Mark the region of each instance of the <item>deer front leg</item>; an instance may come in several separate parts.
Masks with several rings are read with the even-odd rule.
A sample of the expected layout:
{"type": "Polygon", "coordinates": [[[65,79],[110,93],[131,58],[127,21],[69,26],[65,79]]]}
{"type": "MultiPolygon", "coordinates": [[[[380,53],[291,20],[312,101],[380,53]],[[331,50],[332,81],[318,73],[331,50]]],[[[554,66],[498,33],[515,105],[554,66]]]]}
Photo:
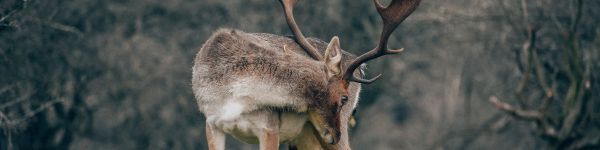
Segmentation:
{"type": "Polygon", "coordinates": [[[225,144],[225,133],[214,127],[215,126],[207,122],[206,125],[206,133],[209,150],[224,150],[225,144]]]}
{"type": "Polygon", "coordinates": [[[260,135],[259,139],[260,145],[260,150],[278,150],[279,148],[279,124],[280,126],[279,112],[269,112],[271,113],[267,113],[266,117],[267,123],[266,122],[266,127],[262,129],[260,135]]]}

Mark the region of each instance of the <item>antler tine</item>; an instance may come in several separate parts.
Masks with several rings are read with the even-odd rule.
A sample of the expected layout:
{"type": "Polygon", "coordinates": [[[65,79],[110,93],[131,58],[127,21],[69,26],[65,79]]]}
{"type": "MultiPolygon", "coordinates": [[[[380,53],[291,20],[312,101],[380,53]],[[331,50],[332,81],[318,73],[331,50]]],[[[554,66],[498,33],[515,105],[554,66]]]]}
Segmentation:
{"type": "Polygon", "coordinates": [[[286,19],[288,25],[292,31],[294,33],[296,42],[313,58],[317,60],[322,60],[322,57],[315,47],[312,46],[304,36],[295,21],[295,20],[293,16],[293,7],[297,1],[295,0],[280,0],[281,3],[284,9],[284,11],[286,19]]]}
{"type": "Polygon", "coordinates": [[[358,57],[352,62],[346,70],[344,74],[344,79],[355,82],[367,84],[371,83],[378,79],[382,75],[380,74],[373,78],[369,79],[358,78],[353,75],[354,70],[355,70],[363,63],[376,58],[389,54],[397,54],[403,51],[403,48],[395,50],[387,49],[387,43],[389,38],[391,34],[401,22],[405,20],[417,7],[422,0],[392,0],[389,6],[385,7],[380,4],[377,0],[373,0],[375,6],[381,17],[383,21],[383,27],[379,42],[377,46],[373,49],[358,57]]]}

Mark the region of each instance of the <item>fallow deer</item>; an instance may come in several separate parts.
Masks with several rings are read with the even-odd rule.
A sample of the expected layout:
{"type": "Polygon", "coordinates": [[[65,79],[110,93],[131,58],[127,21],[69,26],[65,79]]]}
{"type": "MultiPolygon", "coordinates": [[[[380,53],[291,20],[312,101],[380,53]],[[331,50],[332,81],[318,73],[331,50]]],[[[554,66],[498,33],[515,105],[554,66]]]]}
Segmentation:
{"type": "Polygon", "coordinates": [[[366,62],[384,55],[401,53],[404,49],[392,50],[386,48],[389,37],[396,27],[414,11],[422,0],[393,0],[386,8],[376,0],[372,0],[383,21],[383,27],[379,42],[374,49],[358,57],[344,51],[340,47],[339,40],[335,35],[328,44],[317,39],[304,37],[293,17],[293,10],[296,0],[280,0],[288,24],[295,36],[289,37],[263,33],[246,33],[238,30],[222,29],[214,33],[204,44],[197,54],[194,64],[192,81],[194,94],[200,111],[206,116],[206,132],[209,150],[225,149],[225,135],[229,134],[239,140],[249,143],[259,143],[260,149],[277,150],[280,142],[286,142],[296,146],[300,149],[349,149],[347,124],[352,112],[356,107],[361,84],[370,84],[381,76],[370,79],[363,79],[359,68],[366,62]]]}

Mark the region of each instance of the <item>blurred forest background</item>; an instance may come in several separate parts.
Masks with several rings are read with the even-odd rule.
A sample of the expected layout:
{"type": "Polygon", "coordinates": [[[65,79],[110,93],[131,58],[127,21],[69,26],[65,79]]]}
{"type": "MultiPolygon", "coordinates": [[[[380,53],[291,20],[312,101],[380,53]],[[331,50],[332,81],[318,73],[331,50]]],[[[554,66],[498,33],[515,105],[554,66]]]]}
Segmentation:
{"type": "MultiPolygon", "coordinates": [[[[358,125],[351,131],[351,145],[356,149],[600,149],[600,0],[424,0],[419,7],[396,31],[390,41],[390,48],[407,48],[401,56],[390,56],[369,63],[370,74],[383,72],[383,80],[364,87],[358,110],[358,125]]],[[[1,0],[0,6],[0,150],[13,149],[206,149],[203,115],[197,111],[191,88],[191,68],[194,55],[210,34],[220,28],[234,28],[249,32],[261,32],[290,35],[278,1],[272,0],[1,0]]],[[[381,29],[381,21],[370,0],[301,0],[296,8],[296,19],[306,35],[326,40],[335,35],[340,36],[343,49],[359,55],[374,46],[381,29]]],[[[256,146],[243,144],[229,138],[227,145],[232,149],[255,149],[256,146]]]]}

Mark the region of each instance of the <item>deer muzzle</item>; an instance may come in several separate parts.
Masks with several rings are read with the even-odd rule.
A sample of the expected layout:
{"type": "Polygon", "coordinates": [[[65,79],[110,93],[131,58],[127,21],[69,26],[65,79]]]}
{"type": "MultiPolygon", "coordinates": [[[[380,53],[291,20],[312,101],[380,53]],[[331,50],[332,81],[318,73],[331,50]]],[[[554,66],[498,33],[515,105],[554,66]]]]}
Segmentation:
{"type": "Polygon", "coordinates": [[[323,131],[322,132],[320,136],[321,136],[322,141],[332,145],[336,144],[338,142],[341,135],[341,133],[337,132],[336,131],[336,130],[329,128],[331,129],[326,129],[323,131]]]}

